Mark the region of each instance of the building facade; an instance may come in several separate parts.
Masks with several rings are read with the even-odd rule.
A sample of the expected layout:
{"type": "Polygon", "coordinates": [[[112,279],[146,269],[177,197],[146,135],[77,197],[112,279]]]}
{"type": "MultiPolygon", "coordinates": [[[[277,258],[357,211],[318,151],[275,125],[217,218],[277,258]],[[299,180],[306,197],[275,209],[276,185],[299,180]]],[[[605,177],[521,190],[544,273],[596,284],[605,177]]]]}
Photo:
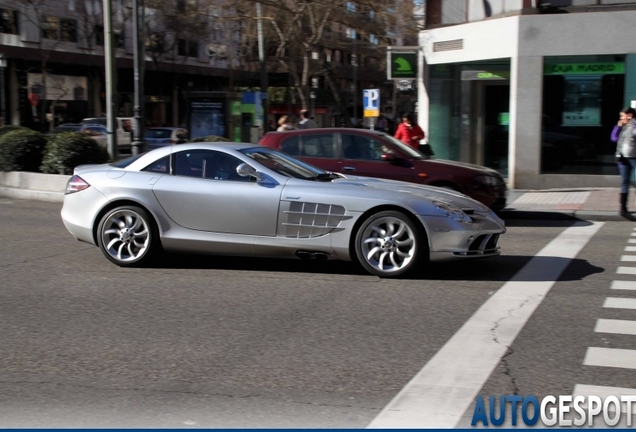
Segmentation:
{"type": "Polygon", "coordinates": [[[614,156],[615,145],[608,138],[624,106],[636,106],[636,44],[632,37],[636,14],[636,1],[596,0],[558,0],[547,3],[536,0],[428,0],[426,7],[427,28],[419,36],[421,68],[418,89],[418,120],[428,133],[430,142],[437,156],[489,166],[501,172],[508,180],[510,187],[522,189],[614,186],[620,182],[614,156]]]}

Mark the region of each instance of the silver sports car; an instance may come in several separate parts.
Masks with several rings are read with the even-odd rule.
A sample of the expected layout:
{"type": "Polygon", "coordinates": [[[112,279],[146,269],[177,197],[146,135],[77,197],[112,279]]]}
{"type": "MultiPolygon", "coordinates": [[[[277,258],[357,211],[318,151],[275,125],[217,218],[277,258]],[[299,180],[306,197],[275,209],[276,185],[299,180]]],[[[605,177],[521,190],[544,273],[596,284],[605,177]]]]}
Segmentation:
{"type": "Polygon", "coordinates": [[[383,277],[396,277],[425,269],[429,261],[497,256],[500,252],[498,236],[506,231],[503,221],[487,207],[459,193],[443,189],[396,181],[352,176],[323,171],[270,148],[248,144],[228,144],[195,143],[160,148],[113,164],[78,166],[68,183],[61,214],[65,226],[76,239],[98,246],[108,259],[119,266],[138,266],[151,263],[162,251],[317,259],[357,260],[370,273],[383,277]]]}

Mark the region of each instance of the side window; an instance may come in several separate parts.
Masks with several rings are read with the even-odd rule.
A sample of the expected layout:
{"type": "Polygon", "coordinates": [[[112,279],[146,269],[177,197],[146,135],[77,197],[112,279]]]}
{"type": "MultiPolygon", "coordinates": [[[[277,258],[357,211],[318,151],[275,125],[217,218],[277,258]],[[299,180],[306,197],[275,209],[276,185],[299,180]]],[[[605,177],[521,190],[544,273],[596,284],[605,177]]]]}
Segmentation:
{"type": "Polygon", "coordinates": [[[303,135],[302,140],[302,156],[319,157],[327,157],[329,158],[334,157],[334,134],[312,134],[310,135],[303,135]]]}
{"type": "Polygon", "coordinates": [[[209,179],[214,180],[225,180],[249,182],[251,177],[241,177],[236,171],[237,166],[241,163],[241,160],[230,155],[222,152],[207,150],[201,150],[199,151],[186,151],[180,152],[175,155],[175,163],[174,174],[180,176],[185,176],[209,179]]]}
{"type": "Polygon", "coordinates": [[[293,156],[300,155],[299,144],[299,136],[294,136],[283,140],[281,147],[281,151],[288,154],[293,156]]]}
{"type": "Polygon", "coordinates": [[[166,156],[153,163],[142,170],[142,171],[146,171],[166,174],[169,173],[170,161],[170,156],[166,156]]]}
{"type": "Polygon", "coordinates": [[[381,160],[381,155],[390,151],[389,148],[379,141],[362,135],[346,134],[342,134],[342,144],[344,156],[346,159],[369,160],[381,160]]]}

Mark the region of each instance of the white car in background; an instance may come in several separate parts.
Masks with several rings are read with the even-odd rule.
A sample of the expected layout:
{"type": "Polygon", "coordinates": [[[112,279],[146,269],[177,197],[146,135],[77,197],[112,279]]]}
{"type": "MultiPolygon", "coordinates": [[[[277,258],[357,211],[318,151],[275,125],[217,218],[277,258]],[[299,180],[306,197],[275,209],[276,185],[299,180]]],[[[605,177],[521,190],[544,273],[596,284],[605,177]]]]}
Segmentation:
{"type": "MultiPolygon", "coordinates": [[[[117,147],[120,153],[129,153],[131,148],[132,138],[132,118],[124,117],[116,117],[116,129],[117,147]]],[[[81,125],[101,125],[107,128],[107,117],[94,117],[92,118],[86,118],[81,121],[81,125]]]]}

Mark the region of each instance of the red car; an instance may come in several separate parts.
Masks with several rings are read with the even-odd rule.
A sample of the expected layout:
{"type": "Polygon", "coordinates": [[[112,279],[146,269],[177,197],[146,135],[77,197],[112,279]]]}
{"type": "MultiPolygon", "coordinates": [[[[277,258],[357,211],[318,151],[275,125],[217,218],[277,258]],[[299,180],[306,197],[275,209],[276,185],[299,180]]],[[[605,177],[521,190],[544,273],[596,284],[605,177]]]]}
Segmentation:
{"type": "Polygon", "coordinates": [[[324,170],[359,176],[377,177],[448,188],[461,192],[495,210],[503,209],[506,204],[507,187],[502,177],[497,171],[482,166],[446,160],[432,159],[389,135],[379,131],[341,128],[322,128],[268,133],[261,139],[260,144],[286,153],[324,170]]]}

